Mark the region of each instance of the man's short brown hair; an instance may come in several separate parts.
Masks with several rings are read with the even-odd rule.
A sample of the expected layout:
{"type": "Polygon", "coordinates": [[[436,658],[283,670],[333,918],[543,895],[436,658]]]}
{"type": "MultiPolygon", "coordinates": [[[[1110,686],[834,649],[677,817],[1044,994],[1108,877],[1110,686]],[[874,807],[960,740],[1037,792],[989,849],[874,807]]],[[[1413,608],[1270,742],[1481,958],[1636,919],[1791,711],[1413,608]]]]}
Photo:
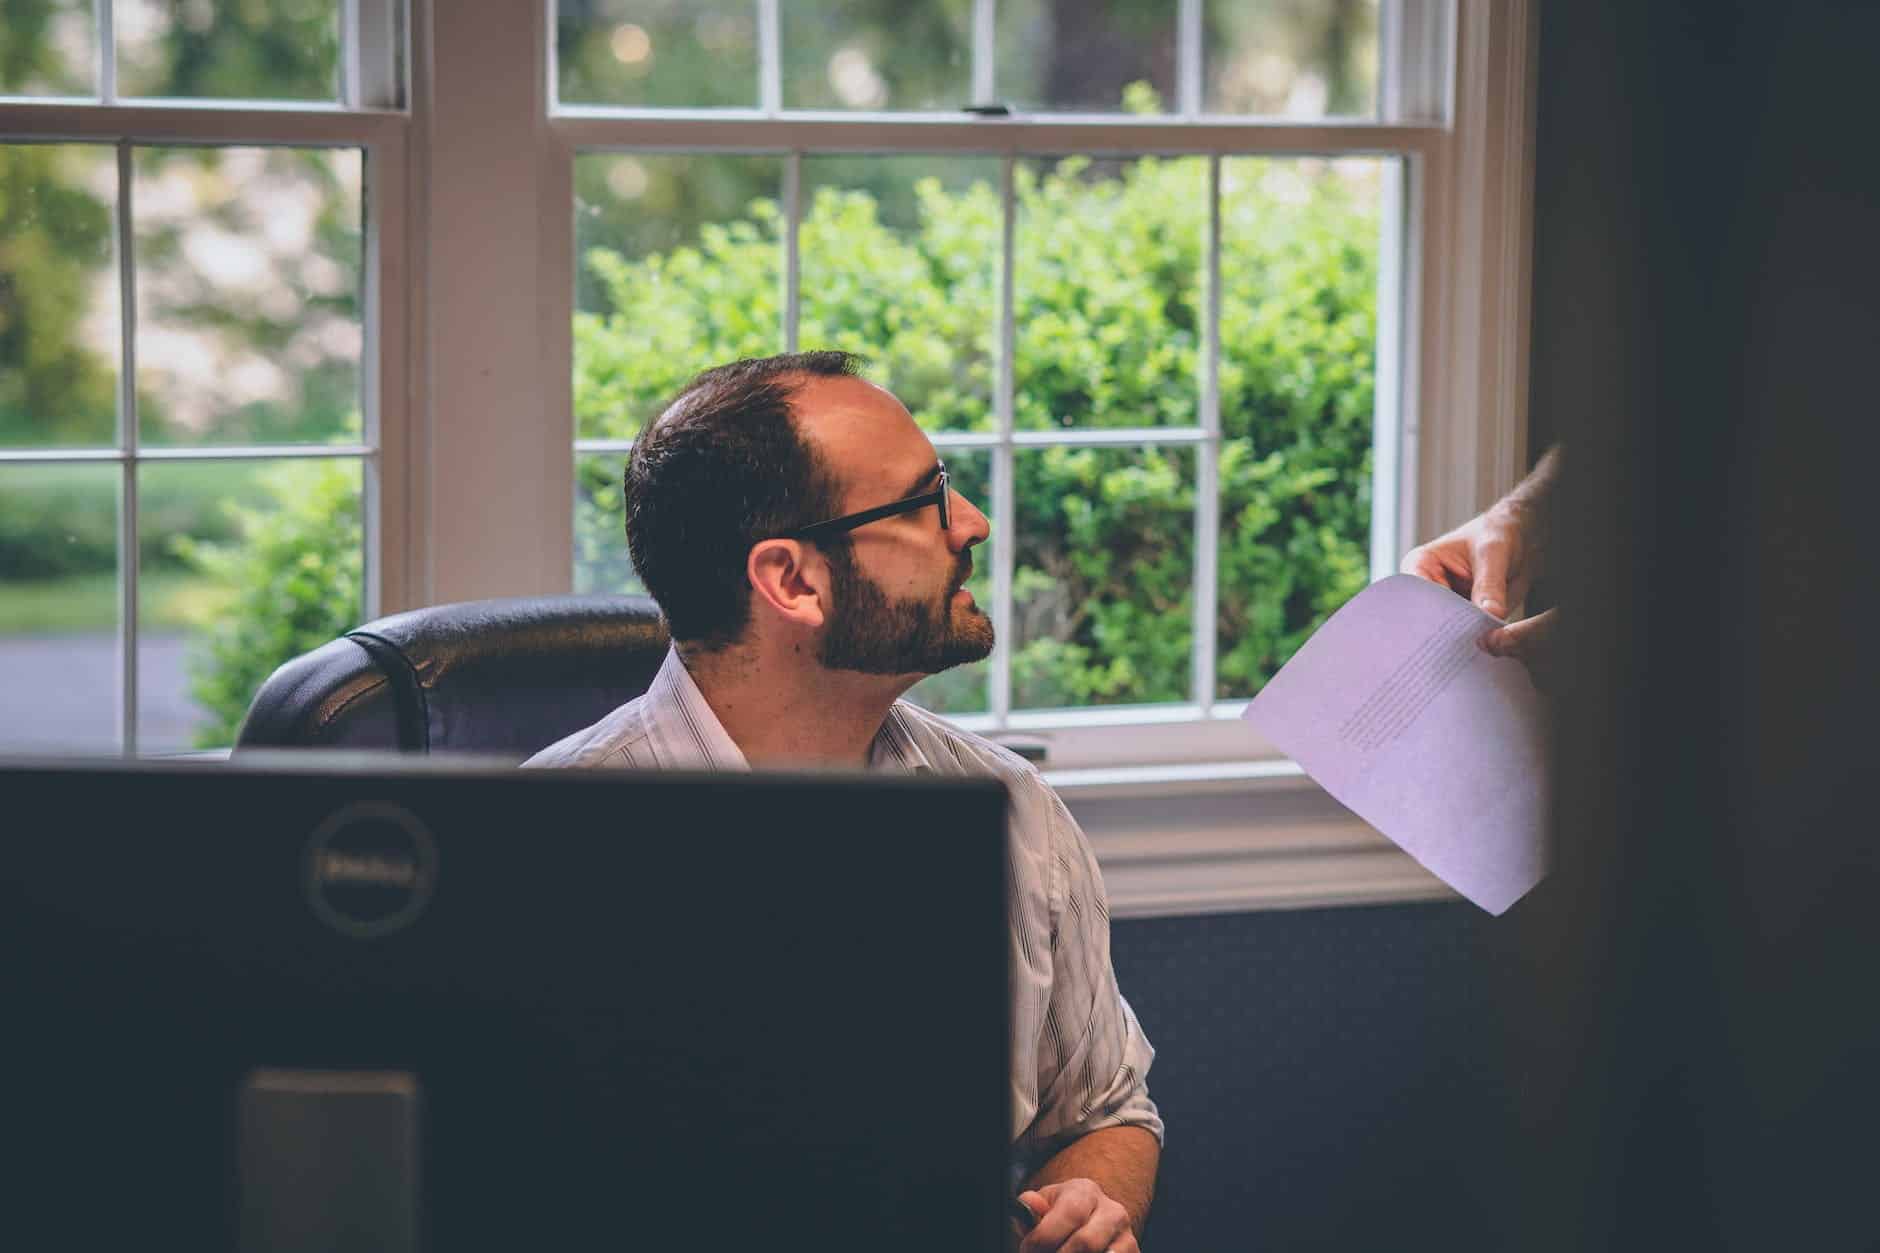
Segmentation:
{"type": "Polygon", "coordinates": [[[813,351],[734,361],[697,374],[635,442],[624,472],[625,528],[630,555],[644,585],[660,606],[674,640],[700,651],[712,651],[742,639],[750,617],[750,589],[746,573],[748,552],[755,543],[840,512],[840,488],[819,454],[794,422],[790,399],[804,377],[856,376],[864,359],[845,351],[813,351]]]}

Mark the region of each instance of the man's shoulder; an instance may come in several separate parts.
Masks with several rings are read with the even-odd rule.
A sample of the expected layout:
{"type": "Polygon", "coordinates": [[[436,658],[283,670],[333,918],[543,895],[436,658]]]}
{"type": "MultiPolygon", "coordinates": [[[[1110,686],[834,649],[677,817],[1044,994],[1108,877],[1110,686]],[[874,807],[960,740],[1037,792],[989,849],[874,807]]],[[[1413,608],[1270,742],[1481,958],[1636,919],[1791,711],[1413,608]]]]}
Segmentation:
{"type": "Polygon", "coordinates": [[[526,768],[565,768],[595,767],[613,764],[651,764],[630,760],[636,756],[631,749],[648,735],[642,706],[647,697],[642,695],[618,707],[598,721],[568,735],[544,748],[521,764],[526,768]]]}
{"type": "Polygon", "coordinates": [[[899,700],[894,707],[910,737],[936,773],[951,774],[996,775],[1015,789],[1035,790],[1048,795],[1056,795],[1034,764],[1006,747],[954,725],[938,715],[906,700],[899,700]]]}

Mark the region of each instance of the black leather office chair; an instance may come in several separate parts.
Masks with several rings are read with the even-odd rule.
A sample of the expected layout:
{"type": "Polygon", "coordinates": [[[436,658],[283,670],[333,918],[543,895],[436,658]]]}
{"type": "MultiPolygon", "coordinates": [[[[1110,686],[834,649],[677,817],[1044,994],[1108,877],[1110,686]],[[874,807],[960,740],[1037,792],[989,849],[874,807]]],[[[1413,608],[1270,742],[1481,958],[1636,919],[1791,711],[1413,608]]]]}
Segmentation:
{"type": "Polygon", "coordinates": [[[237,736],[235,750],[283,747],[387,749],[418,753],[457,751],[512,757],[519,761],[644,692],[664,658],[669,640],[654,602],[640,596],[558,596],[462,602],[415,610],[378,619],[279,667],[260,688],[237,736]]]}

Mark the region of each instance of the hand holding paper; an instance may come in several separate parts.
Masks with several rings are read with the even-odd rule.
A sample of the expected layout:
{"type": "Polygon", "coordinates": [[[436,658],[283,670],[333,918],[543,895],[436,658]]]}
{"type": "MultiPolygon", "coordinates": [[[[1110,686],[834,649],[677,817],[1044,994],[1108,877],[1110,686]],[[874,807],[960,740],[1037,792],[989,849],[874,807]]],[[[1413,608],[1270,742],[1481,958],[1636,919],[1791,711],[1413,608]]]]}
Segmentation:
{"type": "Polygon", "coordinates": [[[1250,703],[1244,717],[1330,793],[1460,893],[1493,914],[1503,913],[1546,874],[1547,769],[1546,723],[1542,703],[1522,662],[1485,653],[1478,641],[1501,622],[1445,588],[1407,574],[1376,582],[1336,612],[1250,703]]]}

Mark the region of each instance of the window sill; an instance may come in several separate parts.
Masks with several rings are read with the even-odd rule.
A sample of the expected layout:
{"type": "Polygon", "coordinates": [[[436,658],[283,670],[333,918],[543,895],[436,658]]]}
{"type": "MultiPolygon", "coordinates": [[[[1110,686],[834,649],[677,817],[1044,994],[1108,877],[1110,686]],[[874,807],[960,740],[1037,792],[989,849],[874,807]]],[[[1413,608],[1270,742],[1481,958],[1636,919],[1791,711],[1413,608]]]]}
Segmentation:
{"type": "Polygon", "coordinates": [[[1102,868],[1112,917],[1122,919],[1459,899],[1445,884],[1333,799],[1289,760],[1265,760],[1053,771],[1045,773],[1083,827],[1102,868]]]}

